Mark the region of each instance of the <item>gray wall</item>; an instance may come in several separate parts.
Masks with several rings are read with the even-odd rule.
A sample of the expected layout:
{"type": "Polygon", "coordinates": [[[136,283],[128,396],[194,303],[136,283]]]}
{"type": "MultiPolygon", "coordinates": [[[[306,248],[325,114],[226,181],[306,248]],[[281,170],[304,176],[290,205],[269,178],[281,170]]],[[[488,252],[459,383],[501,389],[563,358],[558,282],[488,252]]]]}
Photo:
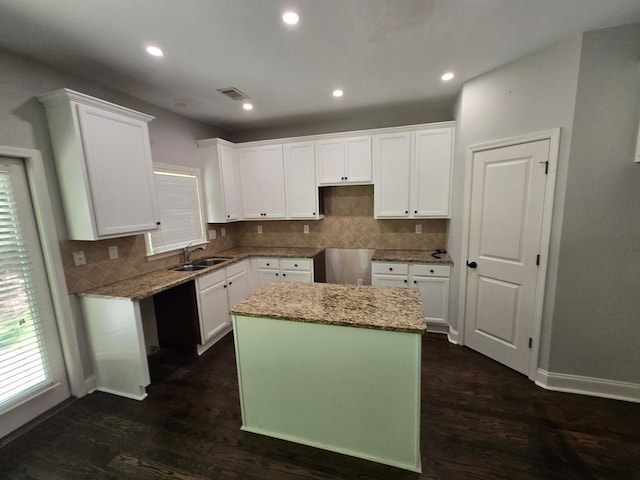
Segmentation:
{"type": "Polygon", "coordinates": [[[577,37],[546,48],[465,83],[456,107],[457,132],[454,171],[453,203],[452,220],[450,224],[448,246],[455,262],[450,309],[453,329],[458,327],[458,301],[460,272],[466,262],[466,252],[462,252],[461,240],[466,151],[469,145],[560,127],[562,128],[560,145],[552,238],[550,249],[549,272],[541,344],[541,363],[546,366],[552,313],[548,306],[553,306],[553,296],[559,246],[565,184],[566,180],[577,84],[581,38],[577,37]]]}
{"type": "MultiPolygon", "coordinates": [[[[152,105],[57,70],[51,67],[4,50],[0,48],[0,145],[36,149],[42,154],[59,239],[66,238],[66,226],[52,154],[44,109],[35,96],[50,91],[66,87],[155,116],[149,127],[153,161],[197,167],[199,165],[196,139],[215,137],[224,134],[209,126],[192,121],[152,105]]],[[[70,296],[74,313],[74,322],[80,338],[80,349],[86,376],[92,372],[84,334],[84,330],[75,296],[70,296]]]]}
{"type": "Polygon", "coordinates": [[[630,26],[587,32],[583,38],[563,219],[549,367],[550,371],[640,383],[640,165],[633,162],[640,110],[640,24],[630,26]]]}

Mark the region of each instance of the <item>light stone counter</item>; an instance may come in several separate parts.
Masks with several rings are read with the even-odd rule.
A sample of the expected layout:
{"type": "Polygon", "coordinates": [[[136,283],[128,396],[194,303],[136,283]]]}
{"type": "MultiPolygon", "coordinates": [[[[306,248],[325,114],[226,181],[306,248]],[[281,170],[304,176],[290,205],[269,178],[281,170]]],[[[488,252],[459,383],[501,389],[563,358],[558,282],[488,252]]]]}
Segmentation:
{"type": "Polygon", "coordinates": [[[446,253],[439,254],[432,250],[396,250],[376,249],[372,257],[372,261],[398,262],[415,263],[448,264],[452,266],[453,262],[450,256],[446,253]],[[431,254],[435,254],[441,257],[437,258],[431,254]]]}
{"type": "MultiPolygon", "coordinates": [[[[181,272],[168,269],[163,269],[147,273],[116,282],[84,292],[78,293],[79,296],[105,298],[116,298],[138,300],[148,297],[189,281],[218,269],[223,268],[249,257],[279,257],[312,258],[324,249],[318,248],[292,248],[236,247],[216,253],[215,257],[229,258],[229,261],[200,270],[188,272],[181,272]]],[[[197,263],[198,258],[192,260],[197,263]]]]}
{"type": "Polygon", "coordinates": [[[254,317],[288,320],[300,322],[326,324],[423,334],[426,330],[426,326],[419,291],[414,289],[313,283],[271,282],[231,308],[232,314],[254,317]]]}

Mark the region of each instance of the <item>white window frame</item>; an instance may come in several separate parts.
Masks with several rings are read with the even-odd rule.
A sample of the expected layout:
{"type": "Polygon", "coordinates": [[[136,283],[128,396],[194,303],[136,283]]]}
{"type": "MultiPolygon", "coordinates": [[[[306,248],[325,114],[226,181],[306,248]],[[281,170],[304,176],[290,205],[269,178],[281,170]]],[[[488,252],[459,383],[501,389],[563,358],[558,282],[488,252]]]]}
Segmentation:
{"type": "MultiPolygon", "coordinates": [[[[195,177],[198,202],[198,212],[188,212],[195,213],[199,218],[200,231],[198,237],[188,238],[181,242],[168,245],[154,245],[153,240],[153,233],[161,231],[167,220],[162,209],[161,201],[159,204],[159,210],[161,221],[159,230],[145,234],[145,243],[147,256],[166,255],[176,252],[189,245],[196,246],[209,244],[206,237],[206,227],[204,207],[204,199],[201,185],[200,170],[196,168],[159,163],[154,163],[153,167],[154,175],[154,181],[157,174],[165,174],[181,176],[195,177]]],[[[159,198],[162,194],[162,190],[156,182],[156,190],[159,198]]]]}

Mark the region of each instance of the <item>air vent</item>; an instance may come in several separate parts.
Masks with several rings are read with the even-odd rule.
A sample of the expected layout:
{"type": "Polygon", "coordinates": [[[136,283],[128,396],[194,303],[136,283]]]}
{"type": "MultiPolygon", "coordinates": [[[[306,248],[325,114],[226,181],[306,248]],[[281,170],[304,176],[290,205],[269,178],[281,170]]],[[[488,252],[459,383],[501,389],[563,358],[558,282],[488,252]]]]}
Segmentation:
{"type": "Polygon", "coordinates": [[[248,96],[236,88],[234,87],[228,87],[226,88],[218,89],[217,91],[225,95],[231,99],[236,101],[240,101],[245,100],[250,98],[248,96]]]}

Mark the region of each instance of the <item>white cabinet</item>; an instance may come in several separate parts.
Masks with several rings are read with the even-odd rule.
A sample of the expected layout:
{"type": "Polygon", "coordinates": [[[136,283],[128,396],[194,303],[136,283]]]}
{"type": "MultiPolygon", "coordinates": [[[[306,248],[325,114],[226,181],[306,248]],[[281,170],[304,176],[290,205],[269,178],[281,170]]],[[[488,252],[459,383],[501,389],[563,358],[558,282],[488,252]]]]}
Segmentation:
{"type": "Polygon", "coordinates": [[[37,97],[45,106],[70,238],[74,240],[94,240],[138,234],[159,228],[159,215],[147,124],[153,117],[69,90],[63,89],[37,97]]]}
{"type": "Polygon", "coordinates": [[[279,281],[304,282],[308,283],[313,282],[313,263],[312,259],[304,258],[279,258],[266,257],[262,258],[252,258],[252,268],[255,274],[254,277],[256,281],[255,290],[272,281],[279,281]]]}
{"type": "Polygon", "coordinates": [[[371,136],[339,137],[317,141],[317,161],[318,185],[368,184],[372,182],[371,136]]]}
{"type": "Polygon", "coordinates": [[[198,310],[202,345],[206,344],[224,330],[230,326],[230,321],[228,313],[227,281],[225,270],[219,270],[198,278],[196,281],[197,288],[198,310]]]}
{"type": "Polygon", "coordinates": [[[286,197],[287,217],[291,219],[319,219],[318,196],[318,190],[316,182],[314,144],[313,142],[298,142],[284,145],[284,160],[286,184],[286,197]]]}
{"type": "Polygon", "coordinates": [[[244,219],[286,219],[284,166],[282,145],[269,145],[256,147],[245,147],[237,149],[241,180],[242,192],[243,213],[244,219]]]}
{"type": "Polygon", "coordinates": [[[236,221],[242,218],[241,211],[240,181],[239,166],[233,144],[220,139],[198,141],[201,163],[203,174],[204,191],[206,202],[207,219],[208,223],[222,223],[236,221]]]}
{"type": "Polygon", "coordinates": [[[372,262],[372,285],[377,286],[403,287],[416,288],[420,291],[425,318],[431,331],[444,331],[448,325],[448,314],[450,269],[450,265],[430,264],[410,264],[398,262],[372,262]]]}
{"type": "Polygon", "coordinates": [[[215,270],[196,279],[197,304],[201,337],[201,344],[197,346],[198,355],[203,353],[231,330],[231,317],[228,312],[231,306],[239,302],[251,293],[252,289],[250,274],[250,261],[247,259],[220,270],[215,270]]]}
{"type": "Polygon", "coordinates": [[[450,216],[451,176],[453,153],[453,126],[426,129],[412,132],[401,131],[376,135],[373,139],[374,177],[375,188],[374,193],[374,206],[375,218],[446,218],[450,216]]]}

